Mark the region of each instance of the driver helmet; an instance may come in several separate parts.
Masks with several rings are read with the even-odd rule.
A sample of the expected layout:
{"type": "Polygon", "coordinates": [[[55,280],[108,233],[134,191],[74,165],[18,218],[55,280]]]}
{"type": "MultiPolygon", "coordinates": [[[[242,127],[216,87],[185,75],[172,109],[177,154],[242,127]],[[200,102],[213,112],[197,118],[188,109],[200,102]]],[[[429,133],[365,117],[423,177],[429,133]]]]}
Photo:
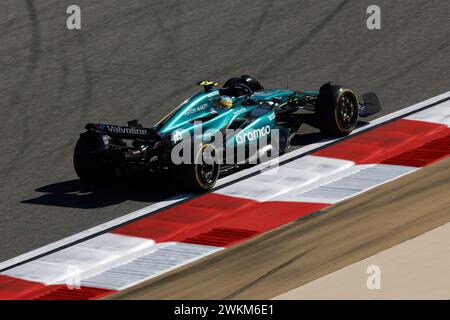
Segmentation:
{"type": "Polygon", "coordinates": [[[233,99],[228,96],[221,96],[219,102],[220,105],[227,109],[232,108],[233,104],[233,99]]]}

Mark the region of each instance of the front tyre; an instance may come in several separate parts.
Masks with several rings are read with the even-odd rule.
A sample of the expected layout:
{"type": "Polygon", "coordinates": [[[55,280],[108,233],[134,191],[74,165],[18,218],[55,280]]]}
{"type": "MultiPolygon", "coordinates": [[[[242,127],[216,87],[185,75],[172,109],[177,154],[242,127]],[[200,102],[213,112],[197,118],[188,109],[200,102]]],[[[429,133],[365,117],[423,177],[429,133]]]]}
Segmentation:
{"type": "Polygon", "coordinates": [[[359,109],[357,95],[350,89],[334,85],[326,84],[321,87],[315,110],[318,126],[324,134],[334,136],[345,136],[351,133],[357,126],[359,109]]]}
{"type": "Polygon", "coordinates": [[[114,176],[114,171],[109,164],[100,157],[98,153],[101,149],[106,147],[101,135],[91,132],[87,132],[81,135],[75,147],[73,159],[74,168],[79,178],[84,181],[91,184],[100,184],[112,179],[114,176]]]}

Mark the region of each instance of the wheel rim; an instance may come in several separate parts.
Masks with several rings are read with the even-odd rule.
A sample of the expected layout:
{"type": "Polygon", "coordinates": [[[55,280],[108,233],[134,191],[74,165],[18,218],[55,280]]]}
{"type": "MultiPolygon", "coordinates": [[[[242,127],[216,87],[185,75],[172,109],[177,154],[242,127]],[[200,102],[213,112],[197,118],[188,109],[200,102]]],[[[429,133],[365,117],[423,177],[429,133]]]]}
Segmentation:
{"type": "Polygon", "coordinates": [[[341,127],[345,130],[350,130],[355,127],[358,115],[357,105],[356,102],[351,95],[345,94],[339,99],[338,106],[338,112],[339,120],[341,127]]]}
{"type": "Polygon", "coordinates": [[[215,149],[210,150],[208,147],[203,147],[201,154],[201,164],[197,164],[197,176],[200,183],[204,186],[209,186],[215,182],[217,178],[218,172],[217,155],[215,149]]]}

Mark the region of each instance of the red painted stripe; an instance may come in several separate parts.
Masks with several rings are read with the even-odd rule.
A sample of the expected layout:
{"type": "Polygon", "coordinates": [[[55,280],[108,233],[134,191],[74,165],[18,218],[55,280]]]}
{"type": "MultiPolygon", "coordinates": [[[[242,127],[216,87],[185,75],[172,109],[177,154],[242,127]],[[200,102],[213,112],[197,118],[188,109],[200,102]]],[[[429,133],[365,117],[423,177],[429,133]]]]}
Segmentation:
{"type": "Polygon", "coordinates": [[[63,285],[53,285],[47,286],[41,283],[21,279],[4,275],[0,275],[0,300],[79,300],[98,299],[118,292],[114,290],[85,287],[81,287],[80,289],[70,289],[63,285]]]}
{"type": "Polygon", "coordinates": [[[399,165],[410,166],[423,167],[440,160],[450,155],[450,134],[442,138],[434,140],[423,145],[390,158],[382,162],[384,164],[399,165]]]}
{"type": "Polygon", "coordinates": [[[70,289],[64,285],[54,285],[46,287],[42,290],[36,292],[31,296],[26,298],[32,300],[95,300],[100,299],[106,296],[116,293],[117,291],[113,290],[96,288],[86,287],[82,287],[78,289],[70,289]]]}
{"type": "Polygon", "coordinates": [[[189,237],[183,240],[183,242],[197,244],[215,246],[222,247],[229,246],[235,243],[242,241],[251,237],[255,236],[258,232],[253,230],[249,230],[232,228],[222,228],[214,228],[206,232],[200,233],[192,237],[189,237]]]}
{"type": "Polygon", "coordinates": [[[44,284],[39,283],[25,280],[4,275],[0,275],[0,300],[16,300],[25,299],[24,297],[36,291],[45,287],[44,284]]]}
{"type": "Polygon", "coordinates": [[[353,161],[358,164],[381,163],[389,158],[420,146],[433,140],[441,138],[450,133],[450,129],[444,125],[419,121],[401,119],[356,136],[314,153],[313,155],[327,157],[342,159],[353,161]]]}
{"type": "Polygon", "coordinates": [[[158,242],[171,241],[176,241],[208,244],[219,243],[223,246],[229,246],[243,241],[249,238],[300,218],[328,206],[328,204],[289,202],[261,202],[212,193],[202,196],[177,206],[112,231],[119,234],[153,239],[158,242]]]}
{"type": "Polygon", "coordinates": [[[201,234],[204,234],[218,228],[223,229],[234,229],[246,231],[249,233],[247,237],[236,238],[228,243],[224,243],[223,247],[228,247],[245,241],[253,237],[271,230],[291,222],[329,206],[329,204],[290,202],[264,202],[262,203],[256,202],[243,212],[228,216],[216,221],[212,221],[195,229],[189,230],[189,232],[179,234],[172,240],[183,242],[189,242],[189,238],[194,238],[201,234]]]}
{"type": "Polygon", "coordinates": [[[228,197],[225,201],[224,196],[212,193],[195,198],[184,203],[167,209],[157,214],[145,218],[116,229],[110,232],[125,235],[153,239],[158,242],[168,241],[174,238],[176,234],[186,232],[211,220],[245,209],[253,201],[244,199],[228,197]]]}

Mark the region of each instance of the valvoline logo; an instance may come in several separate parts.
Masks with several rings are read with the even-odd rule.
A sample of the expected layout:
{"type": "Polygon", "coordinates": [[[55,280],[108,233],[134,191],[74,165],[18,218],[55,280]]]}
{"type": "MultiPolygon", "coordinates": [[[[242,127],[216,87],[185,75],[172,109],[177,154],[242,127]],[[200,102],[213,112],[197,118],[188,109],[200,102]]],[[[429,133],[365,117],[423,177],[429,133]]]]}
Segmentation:
{"type": "Polygon", "coordinates": [[[117,133],[132,134],[146,135],[147,134],[147,130],[139,128],[131,127],[123,127],[107,125],[108,130],[111,132],[117,133]]]}
{"type": "Polygon", "coordinates": [[[122,134],[146,135],[149,134],[147,130],[142,128],[128,127],[123,127],[111,125],[100,124],[96,124],[95,127],[100,131],[106,131],[111,133],[122,134]]]}

